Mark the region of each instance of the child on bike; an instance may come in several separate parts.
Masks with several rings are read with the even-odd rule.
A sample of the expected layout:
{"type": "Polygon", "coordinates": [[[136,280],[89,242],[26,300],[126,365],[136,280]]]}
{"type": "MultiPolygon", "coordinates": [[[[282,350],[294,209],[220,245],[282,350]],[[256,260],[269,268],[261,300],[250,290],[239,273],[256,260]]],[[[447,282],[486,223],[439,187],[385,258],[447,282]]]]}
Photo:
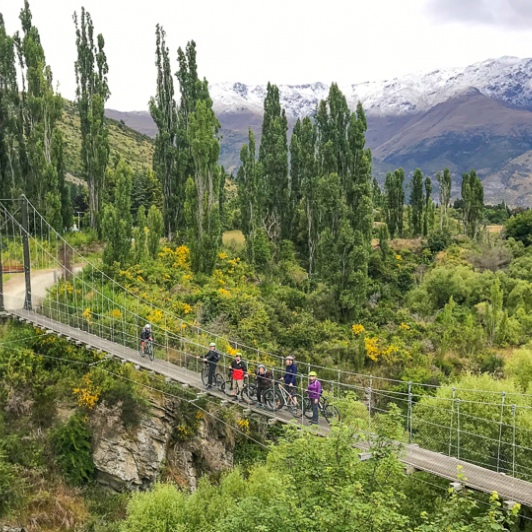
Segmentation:
{"type": "Polygon", "coordinates": [[[321,384],[317,378],[317,374],[314,370],[309,373],[309,379],[310,381],[307,390],[307,394],[312,403],[312,408],[313,416],[311,422],[313,424],[318,424],[319,400],[321,396],[322,392],[322,388],[321,384]]]}
{"type": "Polygon", "coordinates": [[[233,380],[234,391],[233,396],[233,400],[238,400],[238,395],[243,391],[244,383],[244,378],[247,374],[247,367],[244,361],[242,361],[241,354],[236,352],[235,358],[232,362],[230,367],[231,369],[231,376],[233,380]]]}

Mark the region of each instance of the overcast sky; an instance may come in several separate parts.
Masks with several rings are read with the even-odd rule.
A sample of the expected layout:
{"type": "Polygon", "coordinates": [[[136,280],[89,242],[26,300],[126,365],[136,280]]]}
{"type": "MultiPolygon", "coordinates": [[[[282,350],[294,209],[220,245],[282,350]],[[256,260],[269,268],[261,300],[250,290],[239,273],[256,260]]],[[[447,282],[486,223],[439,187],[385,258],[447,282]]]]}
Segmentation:
{"type": "MultiPolygon", "coordinates": [[[[109,82],[112,95],[106,106],[120,110],[144,110],[155,86],[155,23],[161,23],[165,29],[175,72],[177,48],[193,38],[197,43],[199,72],[212,83],[224,81],[251,83],[305,83],[318,81],[348,83],[391,78],[409,73],[453,66],[465,66],[474,62],[506,55],[529,57],[532,53],[532,0],[148,0],[31,0],[34,23],[39,29],[47,58],[63,96],[73,98],[75,89],[74,64],[76,52],[72,13],[83,5],[92,15],[96,32],[104,35],[110,71],[109,82]]],[[[19,13],[23,0],[2,0],[0,6],[9,34],[19,29],[19,13]]]]}

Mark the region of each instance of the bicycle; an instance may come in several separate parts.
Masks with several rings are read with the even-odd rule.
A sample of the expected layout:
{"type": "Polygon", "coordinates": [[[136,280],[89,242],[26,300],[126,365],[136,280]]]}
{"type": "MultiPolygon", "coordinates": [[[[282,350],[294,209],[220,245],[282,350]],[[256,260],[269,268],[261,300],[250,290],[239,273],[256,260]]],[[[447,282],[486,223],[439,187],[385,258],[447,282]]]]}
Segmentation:
{"type": "MultiPolygon", "coordinates": [[[[336,422],[340,421],[340,413],[337,407],[328,403],[328,400],[323,396],[319,398],[318,407],[319,411],[322,416],[327,422],[329,425],[332,422],[336,422]]],[[[310,420],[313,416],[312,403],[313,400],[306,396],[303,401],[303,414],[306,418],[310,420]]]]}
{"type": "Polygon", "coordinates": [[[271,410],[279,410],[285,406],[293,416],[297,418],[302,417],[303,411],[303,397],[299,394],[291,394],[281,385],[278,383],[273,387],[266,390],[263,397],[267,408],[271,410]]]}
{"type": "Polygon", "coordinates": [[[143,348],[141,343],[140,352],[141,357],[143,357],[147,355],[152,362],[154,359],[154,351],[153,340],[149,339],[143,341],[144,349],[143,348]]]}
{"type": "MultiPolygon", "coordinates": [[[[208,386],[209,364],[208,362],[204,362],[204,366],[201,372],[201,379],[204,386],[208,386]]],[[[222,374],[218,372],[215,372],[214,380],[214,384],[213,385],[217,388],[221,388],[224,382],[224,380],[222,374]]]]}
{"type": "Polygon", "coordinates": [[[253,397],[256,395],[256,386],[249,383],[249,376],[246,375],[244,378],[244,383],[240,394],[233,393],[234,391],[234,380],[230,378],[223,382],[220,386],[221,391],[225,393],[225,395],[232,397],[236,397],[240,396],[241,401],[247,404],[251,404],[255,401],[253,397]]]}

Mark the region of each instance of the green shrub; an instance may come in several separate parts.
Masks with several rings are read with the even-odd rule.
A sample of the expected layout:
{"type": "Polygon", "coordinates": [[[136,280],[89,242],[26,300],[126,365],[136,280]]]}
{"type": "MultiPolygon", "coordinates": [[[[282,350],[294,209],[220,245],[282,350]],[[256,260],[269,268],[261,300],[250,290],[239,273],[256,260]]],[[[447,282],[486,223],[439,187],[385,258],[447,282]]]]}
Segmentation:
{"type": "Polygon", "coordinates": [[[76,414],[70,418],[67,422],[57,428],[52,435],[51,440],[53,449],[56,454],[58,463],[66,479],[71,483],[75,485],[81,485],[92,479],[94,472],[94,465],[92,457],[91,440],[91,436],[88,425],[86,421],[81,414],[76,414]]]}
{"type": "Polygon", "coordinates": [[[0,450],[0,517],[4,516],[11,510],[15,508],[21,502],[22,498],[23,483],[18,474],[17,467],[6,460],[4,455],[0,450]]]}
{"type": "Polygon", "coordinates": [[[433,253],[437,253],[446,249],[451,243],[451,238],[450,233],[446,231],[439,230],[430,234],[427,240],[427,246],[429,250],[433,253]]]}
{"type": "Polygon", "coordinates": [[[147,413],[148,409],[148,405],[145,399],[137,394],[131,385],[122,381],[116,381],[112,387],[103,393],[102,398],[109,406],[120,405],[121,413],[121,420],[126,428],[131,428],[138,425],[143,414],[147,413]]]}

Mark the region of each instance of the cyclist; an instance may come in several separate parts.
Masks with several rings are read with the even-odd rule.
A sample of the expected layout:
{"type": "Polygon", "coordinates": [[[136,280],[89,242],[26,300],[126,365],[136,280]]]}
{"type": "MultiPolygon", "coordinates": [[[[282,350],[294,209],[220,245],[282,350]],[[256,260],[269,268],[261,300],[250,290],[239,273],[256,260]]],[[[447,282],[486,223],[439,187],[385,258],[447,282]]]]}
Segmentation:
{"type": "Polygon", "coordinates": [[[297,383],[296,377],[297,373],[297,367],[294,360],[293,356],[289,355],[286,359],[285,363],[286,365],[284,377],[284,382],[285,388],[289,395],[290,396],[296,393],[297,383]]]}
{"type": "Polygon", "coordinates": [[[266,367],[262,364],[260,364],[257,369],[256,373],[257,389],[257,401],[256,406],[260,408],[264,406],[263,404],[264,394],[267,389],[271,386],[272,380],[272,372],[266,369],[266,367]]]}
{"type": "Polygon", "coordinates": [[[153,333],[151,329],[151,325],[149,323],[145,325],[140,334],[141,344],[141,355],[144,356],[145,350],[145,345],[146,341],[150,341],[153,342],[154,340],[153,333]]]}
{"type": "Polygon", "coordinates": [[[244,384],[244,377],[247,376],[247,367],[244,361],[243,361],[240,353],[236,353],[235,358],[231,363],[230,368],[233,381],[234,390],[232,395],[234,401],[238,400],[238,395],[242,392],[244,384]]]}
{"type": "Polygon", "coordinates": [[[317,374],[314,370],[309,373],[309,379],[310,381],[307,390],[307,394],[312,403],[312,407],[313,415],[311,422],[313,424],[318,424],[319,400],[322,393],[322,389],[321,384],[317,378],[317,374]]]}
{"type": "Polygon", "coordinates": [[[215,379],[216,367],[221,357],[220,353],[216,349],[216,345],[213,341],[209,345],[209,350],[206,355],[202,358],[203,362],[208,363],[208,380],[207,389],[211,389],[213,384],[215,383],[215,379]]]}

